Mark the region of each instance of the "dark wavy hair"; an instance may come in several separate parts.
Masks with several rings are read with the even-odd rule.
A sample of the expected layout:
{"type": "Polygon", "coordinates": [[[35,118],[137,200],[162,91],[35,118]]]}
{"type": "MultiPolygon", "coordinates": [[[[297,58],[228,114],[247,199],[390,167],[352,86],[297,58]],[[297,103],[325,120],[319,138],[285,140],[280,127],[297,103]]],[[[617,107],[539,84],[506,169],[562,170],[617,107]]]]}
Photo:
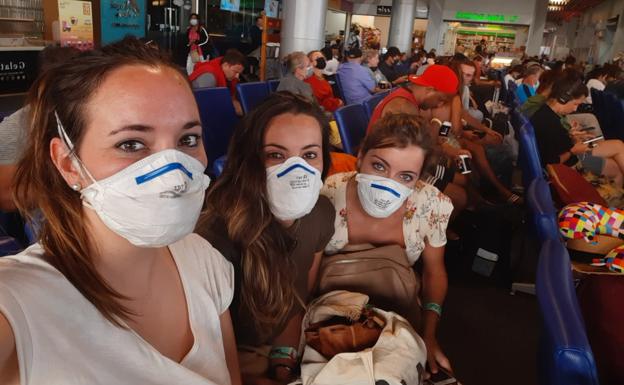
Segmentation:
{"type": "Polygon", "coordinates": [[[290,257],[294,243],[288,232],[271,213],[267,192],[264,147],[264,136],[274,117],[287,113],[308,115],[316,119],[322,132],[323,180],[331,164],[329,148],[329,128],[327,119],[317,106],[312,104],[306,99],[288,92],[279,92],[272,95],[243,119],[242,123],[236,129],[230,142],[225,169],[208,194],[205,211],[199,221],[198,228],[210,227],[216,221],[224,221],[229,237],[240,251],[242,274],[240,313],[254,321],[257,331],[262,334],[269,334],[275,326],[285,321],[295,302],[296,296],[294,286],[294,264],[290,257]]]}

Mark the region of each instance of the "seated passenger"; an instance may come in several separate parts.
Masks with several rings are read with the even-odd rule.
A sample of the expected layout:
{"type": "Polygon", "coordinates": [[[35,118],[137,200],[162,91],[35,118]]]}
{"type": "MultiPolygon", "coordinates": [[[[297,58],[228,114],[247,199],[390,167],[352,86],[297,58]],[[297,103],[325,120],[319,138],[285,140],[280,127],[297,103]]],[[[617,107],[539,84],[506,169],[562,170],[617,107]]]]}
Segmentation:
{"type": "Polygon", "coordinates": [[[310,85],[315,98],[319,105],[327,112],[333,112],[344,104],[342,100],[334,96],[332,88],[328,81],[324,77],[322,71],[326,67],[326,63],[325,59],[320,51],[313,51],[308,54],[308,57],[313,69],[313,75],[305,79],[305,82],[310,85]]]}
{"type": "MultiPolygon", "coordinates": [[[[26,105],[0,121],[0,161],[0,211],[12,211],[16,209],[12,194],[12,182],[17,162],[25,145],[27,137],[29,109],[26,105]]],[[[40,52],[38,59],[39,65],[39,75],[51,68],[68,60],[80,53],[78,49],[70,47],[63,47],[49,46],[40,52]]]]}
{"type": "Polygon", "coordinates": [[[591,94],[591,90],[595,89],[599,91],[604,91],[606,87],[608,73],[605,68],[597,68],[588,74],[589,81],[587,81],[588,95],[586,102],[588,104],[592,104],[591,94]]]}
{"type": "MultiPolygon", "coordinates": [[[[528,98],[526,102],[519,107],[519,111],[524,114],[527,118],[531,118],[535,112],[541,108],[546,102],[551,92],[553,84],[562,76],[563,72],[561,71],[547,70],[540,75],[539,82],[539,86],[536,91],[536,94],[528,98]]],[[[565,70],[566,74],[573,70],[565,70]]]]}
{"type": "Polygon", "coordinates": [[[379,120],[372,131],[365,139],[358,156],[358,171],[334,175],[328,178],[322,192],[333,203],[336,214],[334,235],[325,249],[326,254],[335,254],[349,246],[371,244],[376,246],[399,245],[405,249],[410,264],[414,264],[423,256],[422,298],[414,307],[424,303],[419,325],[415,325],[426,344],[430,369],[434,374],[439,366],[450,370],[450,364],[436,340],[436,331],[447,289],[447,276],[444,263],[444,247],[446,243],[446,230],[453,207],[449,199],[437,189],[421,180],[422,172],[432,154],[434,143],[422,118],[402,113],[385,116],[379,120]]]}
{"type": "Polygon", "coordinates": [[[531,118],[531,122],[535,130],[535,134],[542,164],[563,163],[569,166],[580,168],[597,176],[603,175],[613,180],[619,188],[624,185],[624,143],[619,140],[605,140],[594,142],[595,147],[591,147],[583,142],[589,139],[593,136],[580,130],[578,124],[572,123],[569,132],[561,122],[561,118],[576,111],[577,107],[582,104],[587,96],[587,88],[575,72],[570,72],[554,83],[550,94],[546,102],[531,118]]]}
{"type": "Polygon", "coordinates": [[[511,191],[498,178],[492,166],[500,166],[508,163],[511,168],[511,150],[503,146],[501,134],[484,125],[477,117],[482,115],[480,110],[471,109],[470,85],[476,74],[474,63],[468,59],[457,58],[452,65],[460,80],[460,96],[456,96],[450,104],[451,110],[451,120],[453,127],[453,133],[462,147],[470,151],[477,170],[494,188],[505,203],[523,204],[522,198],[511,191]],[[466,121],[470,130],[465,129],[462,120],[466,121]]]}
{"type": "Polygon", "coordinates": [[[437,55],[433,52],[429,52],[428,54],[427,52],[425,59],[426,59],[423,65],[419,67],[416,73],[419,76],[423,74],[428,67],[435,64],[436,56],[437,55]]]}
{"type": "Polygon", "coordinates": [[[407,76],[400,74],[398,70],[398,66],[400,65],[401,57],[402,56],[400,50],[396,47],[389,47],[387,53],[383,56],[383,60],[379,64],[379,70],[381,71],[388,81],[395,85],[403,83],[407,81],[407,76]]]}
{"type": "Polygon", "coordinates": [[[342,87],[346,104],[356,104],[361,103],[376,91],[377,87],[376,81],[370,77],[368,69],[361,65],[362,61],[362,51],[358,48],[354,48],[349,51],[347,57],[347,62],[340,65],[337,73],[340,77],[342,87]]]}
{"type": "Polygon", "coordinates": [[[504,76],[503,85],[505,88],[509,90],[509,86],[510,82],[515,83],[518,79],[522,77],[524,71],[524,67],[521,65],[516,65],[512,67],[511,67],[508,73],[504,76]]]}
{"type": "Polygon", "coordinates": [[[239,80],[239,76],[243,72],[246,61],[244,55],[235,49],[229,49],[224,56],[216,58],[206,62],[201,62],[196,64],[193,71],[189,77],[189,79],[192,83],[193,88],[202,88],[225,87],[229,89],[231,94],[235,110],[238,116],[242,116],[243,112],[240,103],[236,98],[236,86],[239,80]]]}
{"type": "Polygon", "coordinates": [[[374,79],[379,89],[391,88],[390,82],[379,69],[379,51],[370,49],[363,52],[363,58],[362,65],[367,68],[368,68],[370,76],[374,79]]]}
{"type": "Polygon", "coordinates": [[[539,84],[539,78],[543,70],[539,65],[533,65],[528,67],[525,73],[521,83],[518,87],[516,93],[520,104],[525,103],[528,98],[535,95],[537,88],[539,84]]]}
{"type": "Polygon", "coordinates": [[[312,88],[309,83],[304,81],[313,75],[313,68],[311,65],[310,59],[302,52],[294,52],[286,57],[286,66],[288,70],[288,74],[281,79],[277,89],[277,91],[287,91],[297,95],[299,95],[311,102],[316,102],[312,88]]]}
{"type": "Polygon", "coordinates": [[[87,52],[45,72],[34,84],[27,101],[31,109],[31,134],[15,175],[15,192],[18,208],[25,214],[39,209],[45,218],[38,242],[18,255],[0,258],[0,383],[5,384],[241,384],[229,311],[234,287],[233,266],[205,240],[192,233],[210,180],[204,173],[207,162],[201,139],[201,123],[193,93],[177,66],[167,60],[164,53],[131,37],[112,45],[87,52]]]}
{"type": "Polygon", "coordinates": [[[243,120],[243,124],[236,129],[232,138],[224,171],[208,194],[206,215],[200,220],[197,231],[208,240],[234,264],[236,281],[232,310],[234,328],[238,345],[242,373],[245,383],[267,383],[267,378],[286,383],[294,379],[300,355],[298,349],[303,314],[316,278],[322,252],[334,232],[334,209],[327,198],[319,197],[322,181],[330,166],[328,126],[320,109],[299,96],[278,92],[268,98],[243,120]]]}
{"type": "Polygon", "coordinates": [[[338,71],[338,66],[340,65],[340,61],[338,61],[338,57],[339,51],[337,46],[332,46],[331,48],[327,47],[323,48],[321,51],[325,57],[326,62],[327,60],[327,65],[323,71],[323,75],[331,76],[336,74],[338,71]]]}

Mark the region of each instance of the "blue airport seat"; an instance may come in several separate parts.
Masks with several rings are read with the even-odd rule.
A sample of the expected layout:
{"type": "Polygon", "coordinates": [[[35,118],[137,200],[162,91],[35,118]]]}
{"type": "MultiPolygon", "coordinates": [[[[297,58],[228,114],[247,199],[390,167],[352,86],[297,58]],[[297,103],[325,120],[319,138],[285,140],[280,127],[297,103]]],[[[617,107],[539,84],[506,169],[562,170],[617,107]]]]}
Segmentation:
{"type": "Polygon", "coordinates": [[[586,333],[584,322],[580,310],[574,286],[569,255],[563,243],[559,240],[548,239],[544,243],[541,249],[537,270],[536,291],[543,321],[543,328],[539,346],[538,361],[538,381],[540,385],[599,385],[595,361],[586,333]]]}
{"type": "Polygon", "coordinates": [[[0,257],[8,256],[13,255],[20,253],[23,249],[19,242],[13,237],[0,235],[0,257]]]}
{"type": "Polygon", "coordinates": [[[0,111],[0,122],[4,120],[7,117],[13,114],[16,111],[0,111]]]}
{"type": "Polygon", "coordinates": [[[606,104],[606,101],[604,97],[605,92],[592,88],[590,91],[592,99],[593,112],[598,120],[602,131],[606,139],[609,139],[610,134],[609,130],[611,126],[611,122],[609,120],[609,115],[606,104]]]}
{"type": "Polygon", "coordinates": [[[204,147],[208,157],[208,169],[210,170],[214,161],[227,153],[228,146],[235,127],[239,120],[235,112],[232,102],[230,91],[226,88],[205,88],[194,90],[195,97],[198,105],[202,124],[203,139],[204,147]]]}
{"type": "Polygon", "coordinates": [[[267,85],[270,93],[276,92],[280,82],[279,78],[274,80],[271,80],[267,81],[267,85]]]}
{"type": "Polygon", "coordinates": [[[227,160],[227,156],[222,156],[214,161],[212,169],[214,176],[218,178],[222,173],[225,167],[226,162],[227,160]]]}
{"type": "Polygon", "coordinates": [[[538,238],[542,242],[548,239],[561,240],[557,218],[558,213],[554,205],[548,181],[544,177],[540,176],[533,179],[528,188],[526,197],[538,238]]]}
{"type": "Polygon", "coordinates": [[[358,146],[365,135],[369,120],[364,107],[362,104],[354,104],[341,107],[334,112],[334,114],[338,127],[344,152],[354,155],[356,155],[357,149],[358,146]]]}
{"type": "Polygon", "coordinates": [[[28,245],[31,245],[35,243],[39,240],[39,234],[43,225],[44,218],[41,211],[37,211],[33,216],[32,221],[24,220],[24,233],[25,237],[28,242],[28,245]]]}
{"type": "Polygon", "coordinates": [[[624,140],[624,129],[622,125],[624,121],[624,109],[621,102],[616,95],[606,92],[603,93],[603,99],[606,107],[608,124],[606,127],[600,126],[606,139],[617,139],[624,140]]]}
{"type": "Polygon", "coordinates": [[[239,83],[237,86],[237,90],[240,102],[244,113],[247,114],[257,106],[263,102],[269,95],[269,88],[267,82],[253,82],[249,83],[239,83]]]}
{"type": "Polygon", "coordinates": [[[389,94],[391,90],[381,92],[371,96],[368,98],[362,103],[365,109],[368,119],[370,119],[376,106],[389,94]]]}
{"type": "Polygon", "coordinates": [[[333,76],[335,76],[335,82],[337,87],[338,93],[338,97],[345,102],[345,105],[347,102],[344,93],[344,91],[339,74],[337,73],[333,76]]]}
{"type": "Polygon", "coordinates": [[[520,103],[518,98],[516,94],[518,87],[518,86],[514,81],[510,80],[509,79],[507,87],[508,93],[508,98],[507,103],[511,106],[515,108],[519,107],[520,103]]]}
{"type": "Polygon", "coordinates": [[[518,131],[519,147],[520,152],[518,161],[522,171],[523,183],[526,189],[530,182],[536,178],[544,175],[534,131],[532,124],[528,120],[520,128],[518,131]]]}

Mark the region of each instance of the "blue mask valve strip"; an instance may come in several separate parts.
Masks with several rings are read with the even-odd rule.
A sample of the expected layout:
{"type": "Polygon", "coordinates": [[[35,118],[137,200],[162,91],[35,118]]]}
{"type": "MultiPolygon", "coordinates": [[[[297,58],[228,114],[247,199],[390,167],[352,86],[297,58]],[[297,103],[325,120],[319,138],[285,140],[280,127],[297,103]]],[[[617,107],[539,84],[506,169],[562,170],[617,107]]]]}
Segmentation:
{"type": "Polygon", "coordinates": [[[374,188],[386,191],[390,193],[398,198],[402,197],[401,196],[398,192],[388,187],[382,185],[376,184],[372,183],[374,184],[371,184],[371,187],[374,188]]]}
{"type": "Polygon", "coordinates": [[[186,174],[190,179],[193,179],[192,173],[187,170],[182,164],[178,162],[174,162],[161,167],[148,173],[141,176],[136,177],[135,180],[138,185],[145,183],[162,175],[175,170],[179,170],[186,174]]]}

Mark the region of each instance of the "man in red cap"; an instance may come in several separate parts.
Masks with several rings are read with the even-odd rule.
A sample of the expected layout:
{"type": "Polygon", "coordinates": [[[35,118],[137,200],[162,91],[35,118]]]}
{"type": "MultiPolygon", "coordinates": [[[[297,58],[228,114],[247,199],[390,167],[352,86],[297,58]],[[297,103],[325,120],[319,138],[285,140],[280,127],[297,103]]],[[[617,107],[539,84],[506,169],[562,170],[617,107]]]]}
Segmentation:
{"type": "MultiPolygon", "coordinates": [[[[371,117],[367,132],[370,132],[377,120],[388,114],[399,113],[407,113],[422,116],[422,111],[440,107],[453,99],[458,94],[459,80],[453,70],[446,66],[430,64],[421,76],[409,75],[409,83],[405,86],[397,89],[384,98],[376,107],[371,117]]],[[[470,152],[460,149],[450,148],[448,144],[440,140],[441,149],[449,158],[441,157],[437,165],[432,165],[425,172],[424,180],[446,194],[452,200],[454,207],[454,216],[466,206],[468,198],[466,187],[468,183],[468,178],[457,171],[450,159],[457,158],[461,155],[470,156],[470,152]]],[[[431,129],[436,132],[434,137],[438,137],[438,131],[443,123],[438,119],[432,119],[431,129]]]]}
{"type": "Polygon", "coordinates": [[[456,95],[458,91],[459,81],[455,73],[448,67],[434,64],[429,66],[425,72],[420,76],[411,75],[408,77],[409,83],[404,87],[399,88],[391,93],[378,104],[371,117],[367,132],[370,132],[371,128],[378,119],[387,114],[394,113],[407,113],[420,115],[420,110],[426,110],[439,107],[448,102],[456,95]]]}

